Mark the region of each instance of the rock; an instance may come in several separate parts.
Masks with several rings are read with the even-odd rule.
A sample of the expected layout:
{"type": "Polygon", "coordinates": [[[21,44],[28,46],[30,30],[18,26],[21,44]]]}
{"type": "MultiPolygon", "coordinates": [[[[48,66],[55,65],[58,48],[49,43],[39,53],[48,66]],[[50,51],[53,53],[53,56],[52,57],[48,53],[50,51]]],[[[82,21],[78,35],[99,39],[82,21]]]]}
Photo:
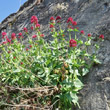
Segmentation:
{"type": "MultiPolygon", "coordinates": [[[[0,25],[0,32],[5,31],[10,35],[10,33],[14,32],[19,33],[17,32],[22,31],[23,27],[27,27],[29,30],[30,26],[30,19],[32,15],[36,15],[37,16],[39,20],[39,24],[41,24],[41,31],[46,35],[47,39],[51,39],[51,37],[49,33],[49,25],[48,25],[50,16],[54,16],[61,15],[63,19],[62,24],[63,22],[63,27],[66,27],[66,23],[65,23],[68,17],[73,17],[74,20],[78,22],[78,27],[83,30],[87,33],[91,33],[95,36],[97,37],[101,34],[104,34],[105,38],[105,41],[99,46],[101,47],[98,53],[99,57],[102,62],[102,64],[93,67],[90,72],[84,79],[85,84],[84,88],[80,91],[79,97],[79,101],[81,108],[74,108],[77,110],[110,110],[110,59],[110,10],[110,1],[108,0],[45,0],[41,3],[37,5],[36,6],[35,0],[28,0],[19,10],[19,11],[7,17],[0,25]],[[10,23],[12,27],[9,25],[10,23]]],[[[32,34],[31,30],[30,33],[32,34]]]]}

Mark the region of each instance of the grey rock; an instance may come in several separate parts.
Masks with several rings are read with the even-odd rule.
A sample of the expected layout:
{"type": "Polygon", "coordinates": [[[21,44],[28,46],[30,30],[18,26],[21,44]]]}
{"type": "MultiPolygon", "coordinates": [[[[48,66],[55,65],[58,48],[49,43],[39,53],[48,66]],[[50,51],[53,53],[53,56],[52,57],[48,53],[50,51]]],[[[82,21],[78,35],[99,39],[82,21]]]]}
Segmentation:
{"type": "MultiPolygon", "coordinates": [[[[27,27],[29,30],[30,26],[30,19],[32,15],[36,15],[37,16],[39,20],[39,24],[41,24],[41,32],[45,34],[47,39],[51,39],[51,37],[49,33],[49,24],[48,26],[50,16],[54,16],[61,15],[63,19],[62,21],[63,27],[67,27],[65,23],[68,17],[71,17],[78,22],[78,27],[83,30],[87,33],[91,33],[95,36],[97,37],[101,34],[104,34],[105,38],[105,41],[99,46],[101,47],[98,53],[98,55],[102,63],[101,65],[97,65],[92,68],[90,72],[84,79],[85,84],[84,88],[80,91],[79,98],[79,102],[81,107],[80,109],[76,107],[74,108],[77,110],[110,110],[110,0],[59,0],[45,0],[40,4],[36,5],[35,0],[28,0],[19,10],[19,11],[7,17],[0,25],[0,32],[5,31],[10,35],[10,33],[15,32],[17,33],[22,30],[23,27],[27,27]],[[13,27],[8,26],[11,22],[13,27]]],[[[34,34],[30,30],[30,35],[34,34]]],[[[1,40],[1,35],[0,38],[1,40]]]]}

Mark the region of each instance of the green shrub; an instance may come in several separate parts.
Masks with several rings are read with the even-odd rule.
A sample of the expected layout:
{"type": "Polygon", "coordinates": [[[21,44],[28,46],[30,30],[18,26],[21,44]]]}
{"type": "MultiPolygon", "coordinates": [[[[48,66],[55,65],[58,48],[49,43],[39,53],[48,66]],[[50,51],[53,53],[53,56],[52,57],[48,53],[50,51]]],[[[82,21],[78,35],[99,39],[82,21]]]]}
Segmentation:
{"type": "Polygon", "coordinates": [[[4,84],[11,86],[24,87],[22,88],[29,87],[38,87],[47,86],[51,87],[51,86],[56,88],[56,91],[54,91],[54,95],[50,97],[50,96],[45,97],[44,100],[40,98],[44,104],[49,100],[51,101],[51,105],[52,104],[56,103],[54,107],[59,108],[62,110],[67,110],[71,109],[71,104],[74,103],[74,104],[79,106],[77,94],[82,89],[83,85],[82,81],[82,77],[86,75],[89,71],[94,62],[96,63],[100,63],[100,62],[97,58],[96,52],[97,52],[99,48],[99,42],[102,41],[104,38],[104,36],[100,34],[99,41],[98,43],[97,41],[94,46],[90,44],[94,39],[91,34],[85,35],[83,30],[81,31],[75,26],[77,26],[77,22],[73,21],[74,20],[70,17],[67,21],[67,27],[64,31],[62,28],[61,21],[61,17],[57,17],[55,21],[54,17],[50,17],[50,28],[53,40],[52,41],[48,41],[44,39],[44,35],[40,32],[40,24],[39,26],[37,17],[33,16],[32,15],[31,21],[31,25],[32,25],[31,29],[37,33],[31,37],[29,35],[27,28],[24,28],[24,32],[28,37],[28,46],[24,45],[22,33],[19,33],[17,38],[15,33],[12,33],[11,38],[11,40],[7,37],[5,32],[2,33],[2,37],[4,41],[2,43],[0,46],[1,50],[2,48],[0,63],[0,73],[1,83],[4,84]],[[94,48],[95,52],[90,52],[89,53],[88,48],[94,48]],[[57,25],[59,28],[59,30],[54,29],[57,25]],[[84,40],[81,39],[83,38],[84,40]]]}

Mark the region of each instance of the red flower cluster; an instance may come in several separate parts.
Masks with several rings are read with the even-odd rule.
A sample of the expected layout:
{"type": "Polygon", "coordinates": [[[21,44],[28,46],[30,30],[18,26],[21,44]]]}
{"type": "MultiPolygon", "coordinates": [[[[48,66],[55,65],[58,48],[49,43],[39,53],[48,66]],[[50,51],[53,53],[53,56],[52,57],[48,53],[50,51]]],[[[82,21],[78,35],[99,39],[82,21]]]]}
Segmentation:
{"type": "Polygon", "coordinates": [[[68,25],[68,28],[73,29],[74,29],[72,26],[68,25]]]}
{"type": "Polygon", "coordinates": [[[53,16],[50,18],[50,22],[51,21],[55,20],[53,16]]]}
{"type": "MultiPolygon", "coordinates": [[[[55,23],[55,18],[52,16],[50,19],[51,24],[52,23],[55,23]]],[[[60,23],[61,18],[62,17],[58,16],[56,18],[57,23],[60,23]]],[[[53,28],[51,25],[50,28],[53,28]]]]}
{"type": "Polygon", "coordinates": [[[28,31],[26,27],[25,26],[23,30],[25,31],[23,32],[28,32],[28,31]]]}
{"type": "Polygon", "coordinates": [[[73,22],[73,18],[71,17],[69,17],[67,21],[67,23],[71,22],[72,23],[73,22]]]}
{"type": "Polygon", "coordinates": [[[7,41],[3,41],[5,42],[2,42],[2,44],[7,44],[7,41]]]}
{"type": "Polygon", "coordinates": [[[22,65],[23,65],[23,62],[19,63],[22,65]]]}
{"type": "MultiPolygon", "coordinates": [[[[36,16],[32,16],[31,19],[31,23],[33,24],[34,22],[35,28],[38,28],[39,29],[40,28],[40,24],[38,24],[38,18],[36,16]]],[[[31,28],[32,31],[34,29],[33,25],[31,28]]]]}
{"type": "Polygon", "coordinates": [[[88,37],[91,37],[91,34],[89,32],[88,37]]]}
{"type": "Polygon", "coordinates": [[[72,22],[73,26],[76,26],[78,24],[76,23],[78,22],[74,21],[72,22]]]}
{"type": "Polygon", "coordinates": [[[78,25],[77,24],[77,22],[72,20],[74,19],[71,17],[69,17],[67,21],[67,23],[70,23],[74,26],[78,25]]]}
{"type": "Polygon", "coordinates": [[[11,42],[11,41],[6,35],[6,41],[2,42],[2,44],[12,43],[11,42]]]}
{"type": "Polygon", "coordinates": [[[11,43],[11,41],[7,36],[6,41],[9,43],[11,43]]]}
{"type": "Polygon", "coordinates": [[[56,20],[60,20],[61,18],[62,17],[58,16],[57,15],[56,20]]]}
{"type": "Polygon", "coordinates": [[[70,47],[76,47],[77,46],[77,42],[73,39],[72,39],[69,41],[70,47]]]}
{"type": "Polygon", "coordinates": [[[50,22],[54,24],[55,24],[55,20],[53,16],[50,18],[50,22]]]}
{"type": "Polygon", "coordinates": [[[31,19],[31,23],[38,24],[38,18],[36,16],[32,16],[31,19]]]}
{"type": "Polygon", "coordinates": [[[66,35],[62,34],[63,37],[66,35]]]}
{"type": "Polygon", "coordinates": [[[38,35],[33,35],[32,38],[36,38],[37,36],[38,35]]]}
{"type": "Polygon", "coordinates": [[[54,28],[55,22],[55,20],[53,16],[50,18],[50,28],[54,28]]]}
{"type": "Polygon", "coordinates": [[[31,30],[34,30],[34,28],[35,27],[31,26],[31,30]]]}
{"type": "Polygon", "coordinates": [[[40,24],[36,24],[36,26],[35,24],[36,28],[40,28],[40,24]]]}
{"type": "Polygon", "coordinates": [[[30,49],[26,48],[26,52],[27,51],[30,49]]]}
{"type": "Polygon", "coordinates": [[[54,28],[54,25],[50,24],[50,28],[54,28]]]}
{"type": "Polygon", "coordinates": [[[6,32],[2,32],[2,36],[6,36],[6,32]]]}
{"type": "Polygon", "coordinates": [[[4,36],[6,36],[7,33],[6,32],[2,32],[2,38],[3,40],[4,36]]]}
{"type": "Polygon", "coordinates": [[[99,38],[104,39],[104,35],[100,35],[99,38]]]}
{"type": "Polygon", "coordinates": [[[13,58],[16,59],[15,55],[13,58]]]}
{"type": "Polygon", "coordinates": [[[44,34],[41,34],[40,37],[44,37],[44,34]]]}
{"type": "Polygon", "coordinates": [[[16,39],[16,35],[17,34],[13,33],[12,32],[11,37],[12,40],[16,39]]]}
{"type": "Polygon", "coordinates": [[[30,48],[32,48],[32,45],[29,45],[30,48]]]}
{"type": "Polygon", "coordinates": [[[8,51],[9,55],[11,52],[12,51],[8,51]]]}
{"type": "Polygon", "coordinates": [[[18,38],[23,38],[21,31],[18,35],[19,35],[18,38]]]}
{"type": "Polygon", "coordinates": [[[22,36],[22,33],[20,33],[17,35],[22,36]]]}
{"type": "Polygon", "coordinates": [[[62,17],[58,16],[56,18],[57,23],[60,23],[61,21],[60,22],[61,18],[62,17]]]}
{"type": "Polygon", "coordinates": [[[80,33],[83,34],[84,34],[84,30],[81,30],[80,33]]]}

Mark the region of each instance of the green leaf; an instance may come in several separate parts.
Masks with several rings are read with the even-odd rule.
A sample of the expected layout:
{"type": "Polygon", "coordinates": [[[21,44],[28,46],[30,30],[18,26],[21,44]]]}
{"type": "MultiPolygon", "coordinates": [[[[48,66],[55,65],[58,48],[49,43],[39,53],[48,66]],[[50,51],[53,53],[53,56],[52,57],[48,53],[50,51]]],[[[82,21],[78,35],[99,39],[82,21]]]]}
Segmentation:
{"type": "Polygon", "coordinates": [[[80,89],[82,88],[83,84],[78,78],[74,80],[74,86],[80,89]]]}
{"type": "Polygon", "coordinates": [[[45,72],[45,73],[49,75],[50,73],[50,69],[48,68],[44,68],[45,72]]]}
{"type": "Polygon", "coordinates": [[[70,32],[74,30],[70,28],[69,27],[67,31],[70,32]]]}
{"type": "Polygon", "coordinates": [[[87,53],[83,54],[88,57],[91,56],[91,55],[87,53]]]}
{"type": "Polygon", "coordinates": [[[86,40],[85,45],[89,46],[90,44],[91,46],[91,40],[87,41],[86,40]]]}
{"type": "Polygon", "coordinates": [[[67,59],[66,61],[68,64],[72,64],[72,60],[71,59],[67,59]]]}
{"type": "Polygon", "coordinates": [[[94,59],[94,62],[97,64],[101,64],[101,61],[97,59],[94,59]]]}
{"type": "Polygon", "coordinates": [[[72,101],[75,105],[76,104],[78,103],[78,95],[77,97],[76,93],[72,92],[70,92],[70,97],[71,95],[72,101]]]}
{"type": "Polygon", "coordinates": [[[78,69],[75,69],[75,73],[77,76],[81,76],[79,72],[78,73],[78,69]]]}
{"type": "Polygon", "coordinates": [[[75,28],[75,29],[72,30],[75,32],[79,32],[79,30],[75,28]]]}
{"type": "Polygon", "coordinates": [[[96,49],[99,49],[99,45],[97,44],[95,44],[96,49]]]}
{"type": "Polygon", "coordinates": [[[69,69],[70,74],[71,73],[74,73],[73,69],[69,69]]]}
{"type": "Polygon", "coordinates": [[[17,68],[17,69],[13,71],[13,73],[17,73],[21,72],[21,69],[17,68]]]}
{"type": "Polygon", "coordinates": [[[85,68],[83,68],[82,71],[82,76],[85,76],[89,71],[89,69],[85,68]]]}
{"type": "Polygon", "coordinates": [[[81,40],[77,40],[77,43],[82,44],[83,44],[83,41],[81,40]]]}
{"type": "Polygon", "coordinates": [[[58,98],[59,100],[60,96],[61,95],[55,95],[53,99],[58,98]]]}

